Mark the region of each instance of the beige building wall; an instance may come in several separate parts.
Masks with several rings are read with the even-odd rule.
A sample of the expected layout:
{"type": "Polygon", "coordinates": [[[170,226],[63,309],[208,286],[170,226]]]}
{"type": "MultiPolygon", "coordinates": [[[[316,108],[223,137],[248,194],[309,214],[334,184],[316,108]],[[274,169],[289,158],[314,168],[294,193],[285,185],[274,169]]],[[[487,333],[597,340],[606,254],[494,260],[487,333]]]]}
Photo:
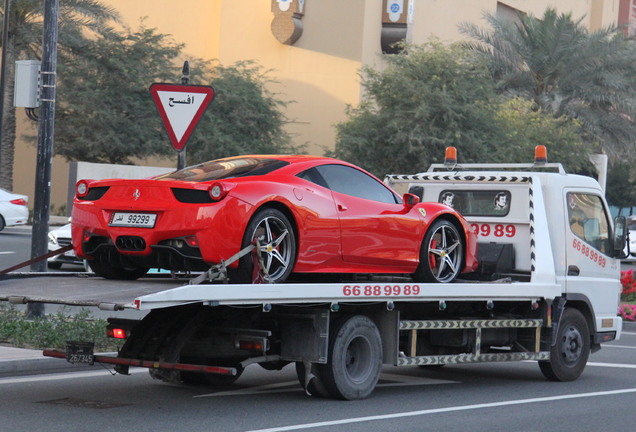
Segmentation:
{"type": "MultiPolygon", "coordinates": [[[[256,60],[276,82],[269,88],[289,103],[286,114],[289,121],[287,128],[296,144],[306,144],[309,153],[319,155],[332,148],[335,140],[334,124],[346,119],[345,110],[348,105],[358,105],[361,95],[359,71],[363,64],[379,68],[383,66],[380,44],[383,0],[305,0],[302,35],[294,45],[282,45],[272,34],[271,25],[273,17],[271,0],[192,0],[186,3],[169,0],[102,0],[120,11],[128,26],[136,30],[142,21],[146,27],[157,28],[159,32],[172,35],[175,41],[186,44],[184,61],[196,57],[218,60],[225,65],[244,60],[256,60]]],[[[547,6],[552,6],[559,12],[571,12],[575,18],[585,16],[584,23],[594,29],[617,22],[619,0],[486,0],[414,0],[413,19],[409,26],[409,42],[423,43],[433,36],[445,42],[453,42],[463,38],[457,27],[461,22],[475,22],[484,26],[483,12],[496,13],[499,8],[514,8],[540,17],[547,6]]],[[[35,148],[18,143],[14,191],[32,196],[35,173],[35,148]]],[[[52,201],[57,207],[65,202],[68,177],[67,163],[55,157],[53,172],[52,201]]],[[[166,166],[174,166],[174,161],[165,161],[166,166]]]]}

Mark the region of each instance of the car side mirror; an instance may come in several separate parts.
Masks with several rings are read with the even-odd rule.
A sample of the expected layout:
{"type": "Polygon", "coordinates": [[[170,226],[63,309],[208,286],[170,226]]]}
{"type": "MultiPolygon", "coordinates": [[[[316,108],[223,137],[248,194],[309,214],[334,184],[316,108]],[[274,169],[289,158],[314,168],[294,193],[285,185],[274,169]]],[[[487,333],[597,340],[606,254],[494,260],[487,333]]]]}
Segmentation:
{"type": "Polygon", "coordinates": [[[419,197],[413,194],[409,193],[405,193],[403,196],[403,201],[405,206],[410,207],[411,207],[419,203],[420,201],[419,197]]]}
{"type": "Polygon", "coordinates": [[[628,256],[625,252],[626,239],[628,234],[626,218],[623,216],[617,216],[614,220],[614,225],[613,248],[614,256],[618,258],[625,258],[628,256]]]}

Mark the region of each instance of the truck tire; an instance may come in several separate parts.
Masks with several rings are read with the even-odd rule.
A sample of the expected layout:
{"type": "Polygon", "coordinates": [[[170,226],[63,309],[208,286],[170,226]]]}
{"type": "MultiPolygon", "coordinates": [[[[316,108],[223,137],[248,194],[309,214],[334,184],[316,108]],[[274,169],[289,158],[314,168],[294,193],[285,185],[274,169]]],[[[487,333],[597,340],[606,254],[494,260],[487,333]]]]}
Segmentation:
{"type": "Polygon", "coordinates": [[[465,246],[464,241],[459,231],[455,225],[448,221],[443,219],[437,219],[427,230],[420,251],[420,263],[414,275],[415,280],[422,282],[430,282],[449,283],[455,280],[461,272],[463,267],[465,246]]]}
{"type": "Polygon", "coordinates": [[[320,378],[331,397],[349,400],[363,399],[369,396],[375,388],[381,371],[383,357],[381,336],[374,322],[366,316],[357,315],[334,323],[331,327],[327,364],[317,365],[320,378]]]}
{"type": "Polygon", "coordinates": [[[540,361],[539,366],[541,371],[546,378],[552,381],[572,381],[578,378],[581,374],[585,367],[590,354],[590,337],[589,328],[586,319],[580,311],[572,308],[567,308],[564,312],[562,317],[559,323],[556,344],[550,348],[550,361],[540,361]]]}
{"type": "MultiPolygon", "coordinates": [[[[295,263],[297,250],[294,229],[288,218],[279,210],[272,208],[263,208],[254,215],[247,226],[243,239],[241,249],[249,246],[258,238],[261,247],[260,256],[268,276],[272,283],[283,283],[291,273],[295,263]]],[[[259,256],[254,252],[248,254],[240,259],[238,269],[229,272],[231,283],[260,283],[258,275],[254,275],[254,261],[259,256]]]]}

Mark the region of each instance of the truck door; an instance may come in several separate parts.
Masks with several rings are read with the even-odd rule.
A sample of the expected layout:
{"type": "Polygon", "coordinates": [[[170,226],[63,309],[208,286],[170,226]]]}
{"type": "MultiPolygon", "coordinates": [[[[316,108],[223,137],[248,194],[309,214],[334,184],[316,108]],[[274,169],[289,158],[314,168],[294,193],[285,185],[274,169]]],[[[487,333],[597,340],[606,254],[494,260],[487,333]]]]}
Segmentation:
{"type": "Polygon", "coordinates": [[[582,294],[588,298],[593,306],[596,315],[616,315],[618,288],[616,283],[620,269],[618,259],[612,258],[611,231],[609,213],[602,198],[594,191],[569,190],[565,192],[566,214],[566,287],[568,295],[582,294]],[[607,290],[616,290],[616,295],[611,295],[607,290]]]}

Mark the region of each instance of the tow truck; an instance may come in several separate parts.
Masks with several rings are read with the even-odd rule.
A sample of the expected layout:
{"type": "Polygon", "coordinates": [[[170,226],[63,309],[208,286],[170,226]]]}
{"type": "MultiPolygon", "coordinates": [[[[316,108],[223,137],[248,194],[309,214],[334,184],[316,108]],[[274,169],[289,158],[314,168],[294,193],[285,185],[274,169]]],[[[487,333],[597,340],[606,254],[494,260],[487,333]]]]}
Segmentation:
{"type": "Polygon", "coordinates": [[[471,224],[479,240],[479,269],[450,284],[418,283],[406,278],[365,275],[343,282],[323,281],[230,285],[224,282],[225,265],[250,250],[238,251],[234,257],[187,282],[158,277],[126,282],[110,281],[84,275],[79,278],[11,273],[0,281],[0,299],[14,303],[40,302],[90,306],[113,311],[107,329],[108,335],[126,340],[116,356],[94,354],[91,341],[69,343],[65,351],[45,350],[42,354],[75,362],[113,364],[116,371],[126,375],[131,367],[147,367],[153,378],[173,383],[231,384],[250,365],[256,364],[273,371],[294,362],[300,384],[308,395],[349,400],[368,398],[376,387],[382,366],[439,366],[466,363],[514,361],[536,361],[545,378],[555,381],[575,381],[583,372],[590,353],[600,349],[602,343],[619,339],[623,323],[616,313],[620,294],[620,260],[624,255],[626,224],[624,217],[611,218],[602,188],[594,178],[566,173],[560,164],[547,163],[545,147],[538,146],[534,164],[457,164],[456,149],[448,148],[444,164],[434,164],[424,173],[386,175],[385,182],[397,190],[418,195],[421,200],[443,202],[458,209],[471,224]],[[127,308],[146,312],[142,319],[125,319],[115,316],[127,308]]]}

